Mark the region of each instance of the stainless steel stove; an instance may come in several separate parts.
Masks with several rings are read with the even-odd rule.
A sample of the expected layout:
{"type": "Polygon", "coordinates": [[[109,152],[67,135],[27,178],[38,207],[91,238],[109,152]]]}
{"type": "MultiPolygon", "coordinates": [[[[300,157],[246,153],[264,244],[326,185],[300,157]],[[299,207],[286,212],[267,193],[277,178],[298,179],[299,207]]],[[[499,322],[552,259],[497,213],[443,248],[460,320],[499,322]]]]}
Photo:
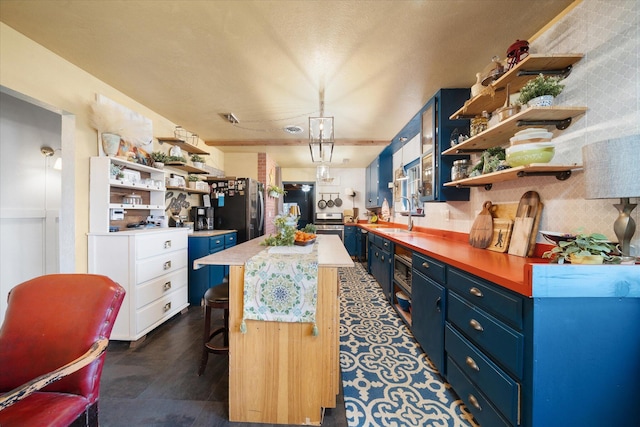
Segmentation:
{"type": "Polygon", "coordinates": [[[344,238],[344,218],[342,213],[316,213],[314,223],[317,229],[316,234],[329,234],[338,235],[342,241],[344,238]]]}

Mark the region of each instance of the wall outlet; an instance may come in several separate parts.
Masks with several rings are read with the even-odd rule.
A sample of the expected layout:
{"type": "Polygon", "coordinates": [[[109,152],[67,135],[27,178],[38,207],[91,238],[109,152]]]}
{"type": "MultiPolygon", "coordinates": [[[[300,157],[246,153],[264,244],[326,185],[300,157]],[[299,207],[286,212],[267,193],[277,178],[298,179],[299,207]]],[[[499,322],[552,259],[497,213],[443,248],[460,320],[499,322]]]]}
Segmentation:
{"type": "Polygon", "coordinates": [[[450,211],[449,209],[445,209],[441,211],[441,216],[442,220],[447,221],[447,222],[450,221],[450,211]]]}

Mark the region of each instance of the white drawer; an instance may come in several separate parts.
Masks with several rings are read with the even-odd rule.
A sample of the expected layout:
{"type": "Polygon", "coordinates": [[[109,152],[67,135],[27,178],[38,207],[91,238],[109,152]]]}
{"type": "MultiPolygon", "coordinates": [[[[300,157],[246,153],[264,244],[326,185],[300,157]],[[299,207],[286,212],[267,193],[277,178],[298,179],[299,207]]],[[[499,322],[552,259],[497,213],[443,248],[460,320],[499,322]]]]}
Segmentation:
{"type": "Polygon", "coordinates": [[[167,318],[172,316],[188,305],[188,288],[184,287],[166,295],[136,312],[136,333],[139,334],[145,332],[145,330],[167,318]]]}
{"type": "Polygon", "coordinates": [[[139,260],[187,248],[188,244],[188,236],[186,232],[165,232],[163,233],[155,233],[143,236],[137,236],[136,241],[136,259],[139,260]]]}
{"type": "Polygon", "coordinates": [[[140,284],[186,267],[188,261],[187,250],[183,250],[181,251],[176,251],[150,258],[145,259],[136,263],[136,284],[140,284]]]}
{"type": "Polygon", "coordinates": [[[188,275],[186,267],[172,273],[158,277],[148,282],[143,283],[138,286],[136,290],[136,309],[139,309],[150,303],[183,287],[187,286],[188,275]]]}

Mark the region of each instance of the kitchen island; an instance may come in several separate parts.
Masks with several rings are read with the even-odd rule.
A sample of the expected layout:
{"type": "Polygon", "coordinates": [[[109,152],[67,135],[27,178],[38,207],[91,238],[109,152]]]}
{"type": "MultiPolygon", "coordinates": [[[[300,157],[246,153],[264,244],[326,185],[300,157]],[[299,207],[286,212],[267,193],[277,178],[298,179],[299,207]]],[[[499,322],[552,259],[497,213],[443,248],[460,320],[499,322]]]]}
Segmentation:
{"type": "Polygon", "coordinates": [[[267,248],[260,244],[265,238],[257,238],[220,252],[196,259],[193,265],[194,269],[210,265],[229,265],[229,421],[259,423],[313,425],[321,425],[323,409],[336,407],[336,397],[339,393],[339,290],[338,267],[352,267],[353,263],[339,237],[331,235],[319,235],[315,244],[318,245],[318,285],[316,315],[317,336],[312,335],[309,323],[291,323],[245,320],[250,330],[244,334],[240,330],[243,319],[243,301],[245,262],[267,248]]]}

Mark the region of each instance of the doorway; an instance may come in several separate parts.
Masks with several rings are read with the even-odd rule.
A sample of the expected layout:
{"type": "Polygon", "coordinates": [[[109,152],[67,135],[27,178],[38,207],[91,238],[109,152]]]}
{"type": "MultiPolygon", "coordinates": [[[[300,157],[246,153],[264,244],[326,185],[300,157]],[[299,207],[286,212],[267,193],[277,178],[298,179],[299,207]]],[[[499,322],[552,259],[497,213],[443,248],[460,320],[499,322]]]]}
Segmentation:
{"type": "MultiPolygon", "coordinates": [[[[287,206],[289,204],[298,204],[300,211],[300,217],[298,223],[299,228],[303,228],[308,224],[314,224],[315,204],[315,182],[283,182],[286,193],[283,199],[283,203],[287,206]]],[[[288,213],[288,211],[285,206],[285,213],[288,213]]]]}
{"type": "Polygon", "coordinates": [[[75,195],[74,146],[75,116],[45,104],[0,85],[0,237],[0,323],[4,317],[8,292],[16,285],[39,275],[62,272],[70,273],[75,271],[75,222],[74,215],[75,195]],[[41,150],[43,146],[53,150],[52,156],[46,157],[41,150]],[[54,168],[56,158],[62,158],[62,170],[54,168]]]}

